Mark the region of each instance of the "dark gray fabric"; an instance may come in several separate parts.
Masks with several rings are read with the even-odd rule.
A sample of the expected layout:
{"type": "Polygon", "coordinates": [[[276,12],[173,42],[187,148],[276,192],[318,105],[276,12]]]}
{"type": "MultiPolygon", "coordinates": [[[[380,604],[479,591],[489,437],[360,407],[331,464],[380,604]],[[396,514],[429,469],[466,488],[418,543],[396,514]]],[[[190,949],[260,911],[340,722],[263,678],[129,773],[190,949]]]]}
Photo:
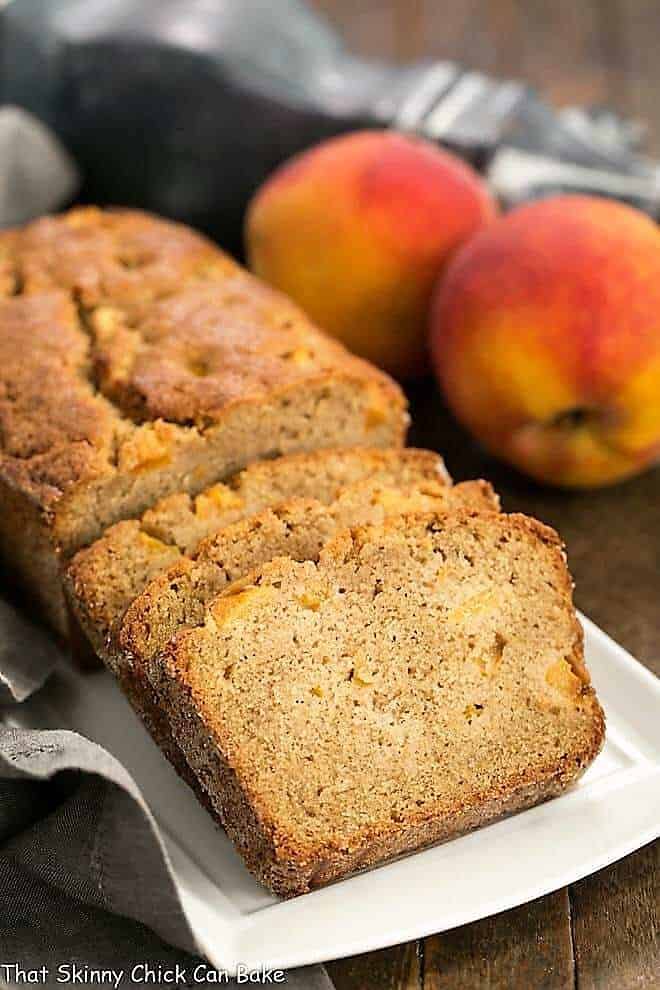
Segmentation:
{"type": "MultiPolygon", "coordinates": [[[[0,727],[0,963],[50,968],[50,979],[41,985],[56,986],[57,965],[74,963],[90,969],[124,969],[123,987],[145,985],[129,979],[133,965],[143,963],[174,968],[178,963],[189,976],[200,962],[195,941],[182,910],[156,824],[132,777],[110,753],[77,733],[66,730],[41,731],[9,727],[13,705],[2,709],[5,724],[0,727]]],[[[0,673],[8,698],[26,697],[31,686],[38,687],[58,658],[58,650],[11,609],[0,607],[0,656],[6,664],[0,673]]],[[[288,972],[286,985],[297,990],[331,990],[332,984],[321,966],[288,972]]],[[[0,969],[0,985],[12,985],[4,977],[0,969]]]]}
{"type": "Polygon", "coordinates": [[[43,684],[56,665],[59,659],[58,652],[52,641],[43,630],[33,625],[16,609],[0,597],[0,704],[11,702],[22,702],[43,684]]]}
{"type": "Polygon", "coordinates": [[[192,952],[196,947],[176,895],[155,823],[131,777],[109,753],[76,733],[67,731],[35,731],[3,728],[0,732],[0,755],[1,833],[7,837],[0,852],[25,866],[34,877],[96,908],[107,909],[145,923],[165,940],[192,952]],[[33,792],[35,781],[44,781],[43,791],[54,791],[52,810],[34,822],[27,818],[3,821],[6,806],[11,810],[17,794],[28,784],[33,792]],[[49,787],[46,781],[67,770],[65,785],[58,781],[49,787]],[[57,804],[63,786],[68,786],[72,792],[57,804]]]}

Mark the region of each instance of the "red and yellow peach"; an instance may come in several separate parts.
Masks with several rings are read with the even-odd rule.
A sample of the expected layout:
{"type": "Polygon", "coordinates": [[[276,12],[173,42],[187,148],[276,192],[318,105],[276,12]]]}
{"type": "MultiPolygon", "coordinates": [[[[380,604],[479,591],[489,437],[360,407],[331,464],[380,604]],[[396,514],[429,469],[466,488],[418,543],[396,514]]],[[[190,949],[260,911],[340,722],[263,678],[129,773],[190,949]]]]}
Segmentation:
{"type": "Polygon", "coordinates": [[[496,208],[483,182],[468,165],[432,144],[391,132],[365,131],[331,139],[298,156],[279,168],[258,191],[247,212],[246,243],[250,267],[260,276],[295,299],[321,327],[342,340],[351,349],[403,379],[421,372],[428,363],[427,344],[428,311],[434,283],[459,245],[495,216],[496,208]]]}
{"type": "Polygon", "coordinates": [[[660,230],[650,218],[625,205],[593,197],[562,196],[521,207],[480,233],[457,254],[438,290],[433,304],[431,338],[434,363],[448,401],[459,420],[492,452],[540,481],[563,486],[587,487],[612,483],[641,471],[660,457],[660,230]]]}

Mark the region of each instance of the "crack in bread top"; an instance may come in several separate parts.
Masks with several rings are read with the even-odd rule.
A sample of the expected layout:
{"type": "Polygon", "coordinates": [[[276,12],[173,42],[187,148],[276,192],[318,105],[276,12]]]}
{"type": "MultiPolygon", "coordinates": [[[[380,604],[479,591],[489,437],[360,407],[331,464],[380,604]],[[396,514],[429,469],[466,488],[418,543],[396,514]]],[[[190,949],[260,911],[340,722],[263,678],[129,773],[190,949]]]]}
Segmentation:
{"type": "Polygon", "coordinates": [[[194,283],[138,312],[106,306],[93,310],[88,318],[94,344],[97,379],[100,390],[128,415],[137,420],[161,418],[174,422],[204,425],[215,420],[228,404],[248,398],[258,398],[269,392],[336,369],[348,359],[341,346],[315,332],[295,306],[241,271],[219,282],[194,283]]]}
{"type": "Polygon", "coordinates": [[[218,421],[229,405],[285,391],[292,386],[332,376],[371,381],[401,404],[397,388],[387,377],[317,330],[291,301],[260,283],[207,240],[186,227],[134,211],[106,211],[84,207],[56,217],[47,217],[0,235],[0,443],[3,475],[45,504],[68,486],[128,464],[141,430],[157,431],[144,439],[155,446],[178,430],[202,430],[218,421]]]}

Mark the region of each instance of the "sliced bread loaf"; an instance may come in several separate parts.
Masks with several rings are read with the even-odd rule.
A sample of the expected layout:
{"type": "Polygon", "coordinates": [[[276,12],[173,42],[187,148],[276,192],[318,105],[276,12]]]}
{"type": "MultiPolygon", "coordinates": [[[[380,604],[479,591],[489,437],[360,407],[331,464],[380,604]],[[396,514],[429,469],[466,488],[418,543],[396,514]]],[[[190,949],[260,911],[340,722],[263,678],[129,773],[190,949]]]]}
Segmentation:
{"type": "Polygon", "coordinates": [[[0,233],[0,256],[5,277],[0,280],[0,493],[0,555],[38,602],[49,621],[66,636],[67,628],[60,578],[61,561],[100,536],[111,523],[138,515],[164,495],[184,488],[194,494],[257,459],[302,450],[359,445],[394,446],[402,444],[408,420],[404,395],[392,380],[316,329],[293,303],[252,276],[203,237],[182,226],[136,211],[83,208],[0,233]]]}
{"type": "Polygon", "coordinates": [[[225,482],[214,485],[195,497],[184,491],[163,498],[138,519],[122,521],[109,528],[99,540],[76,554],[63,577],[69,607],[98,655],[108,657],[116,628],[130,602],[137,597],[151,579],[182,556],[192,554],[201,540],[233,523],[293,497],[312,498],[327,505],[341,489],[364,481],[402,488],[428,483],[441,486],[452,484],[440,455],[430,451],[393,448],[387,450],[350,448],[290,455],[254,463],[225,482]]]}
{"type": "Polygon", "coordinates": [[[327,507],[316,500],[294,499],[229,526],[202,543],[194,558],[184,557],[149,582],[143,592],[132,602],[120,624],[117,635],[104,654],[105,662],[117,677],[124,692],[162,750],[178,772],[199,792],[184,756],[170,731],[167,711],[156,698],[146,674],[147,665],[181,629],[203,622],[206,604],[222,590],[257,566],[283,554],[298,560],[316,559],[327,539],[357,519],[375,522],[406,509],[428,510],[434,508],[446,511],[468,508],[498,511],[497,499],[488,483],[476,481],[450,486],[423,481],[417,488],[396,489],[373,482],[360,482],[341,491],[327,507]]]}
{"type": "Polygon", "coordinates": [[[582,773],[601,747],[605,723],[583,662],[582,634],[571,600],[571,583],[559,539],[551,529],[520,515],[458,513],[400,517],[378,525],[340,531],[315,561],[276,558],[208,603],[201,625],[181,632],[149,663],[149,676],[180,745],[251,872],[284,897],[297,894],[401,853],[439,841],[560,793],[582,773]]]}

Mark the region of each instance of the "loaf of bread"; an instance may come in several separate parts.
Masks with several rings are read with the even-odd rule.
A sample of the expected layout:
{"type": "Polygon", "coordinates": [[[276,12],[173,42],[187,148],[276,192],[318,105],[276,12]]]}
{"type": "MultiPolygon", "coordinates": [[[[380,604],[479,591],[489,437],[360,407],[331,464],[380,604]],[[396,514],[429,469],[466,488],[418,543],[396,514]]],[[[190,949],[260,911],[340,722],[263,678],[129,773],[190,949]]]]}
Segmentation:
{"type": "Polygon", "coordinates": [[[60,579],[61,560],[99,537],[110,525],[143,512],[158,499],[177,490],[195,494],[257,459],[299,450],[360,445],[397,446],[403,442],[407,421],[404,396],[391,380],[315,329],[295,305],[259,282],[202,237],[185,227],[133,211],[104,211],[88,207],[0,234],[0,425],[0,554],[57,629],[66,634],[66,618],[60,579]]]}
{"type": "Polygon", "coordinates": [[[344,450],[325,450],[288,455],[270,460],[255,462],[223,483],[219,483],[193,497],[188,492],[178,492],[159,501],[138,519],[122,521],[109,528],[101,538],[75,555],[64,575],[68,601],[76,618],[98,655],[107,659],[113,648],[114,632],[126,609],[153,577],[184,555],[192,555],[201,541],[231,524],[294,497],[315,499],[325,504],[333,501],[341,490],[365,482],[401,489],[429,485],[432,493],[437,486],[448,486],[450,479],[440,455],[430,451],[394,448],[386,449],[348,448],[344,450]]]}
{"type": "Polygon", "coordinates": [[[521,515],[502,515],[492,487],[482,480],[453,485],[438,454],[401,448],[407,424],[406,403],[399,386],[313,327],[300,311],[190,229],[137,212],[85,208],[0,234],[0,553],[52,624],[64,636],[79,628],[107,664],[166,756],[226,830],[256,877],[280,895],[292,896],[402,853],[450,837],[559,793],[582,773],[601,747],[605,722],[583,661],[582,637],[562,548],[553,531],[521,515]]]}
{"type": "Polygon", "coordinates": [[[150,660],[148,673],[162,711],[221,822],[254,875],[278,894],[289,897],[414,849],[445,839],[560,793],[584,771],[603,743],[604,719],[583,662],[582,634],[571,600],[571,582],[555,532],[524,516],[459,511],[449,514],[398,516],[381,524],[339,531],[315,560],[274,559],[207,602],[195,628],[184,629],[150,660]]]}

